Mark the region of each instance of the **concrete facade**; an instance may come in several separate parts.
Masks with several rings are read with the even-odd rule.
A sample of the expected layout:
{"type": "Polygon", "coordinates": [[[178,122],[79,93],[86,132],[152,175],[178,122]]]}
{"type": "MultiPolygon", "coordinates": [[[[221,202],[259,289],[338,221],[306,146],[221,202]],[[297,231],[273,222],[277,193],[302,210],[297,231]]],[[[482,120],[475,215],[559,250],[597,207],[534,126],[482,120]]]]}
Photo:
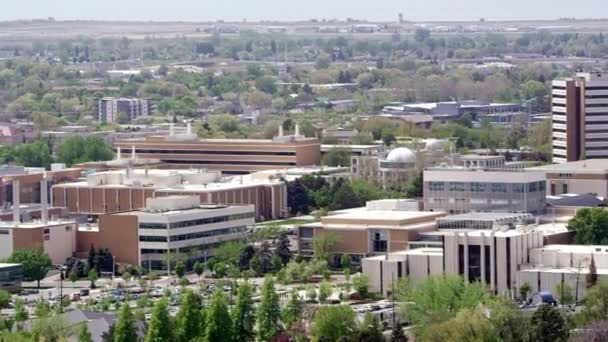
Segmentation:
{"type": "Polygon", "coordinates": [[[552,117],[553,139],[553,162],[561,163],[585,159],[608,158],[608,76],[600,73],[578,73],[575,77],[566,79],[554,80],[552,84],[552,117]]]}

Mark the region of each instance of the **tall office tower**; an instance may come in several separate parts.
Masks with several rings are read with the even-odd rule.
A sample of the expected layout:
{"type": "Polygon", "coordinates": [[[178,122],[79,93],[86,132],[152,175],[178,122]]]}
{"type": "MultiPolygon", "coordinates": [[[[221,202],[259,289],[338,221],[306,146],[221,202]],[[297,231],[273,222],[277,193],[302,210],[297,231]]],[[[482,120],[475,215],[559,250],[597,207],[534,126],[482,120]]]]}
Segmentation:
{"type": "Polygon", "coordinates": [[[600,73],[577,73],[575,77],[557,80],[552,82],[552,116],[553,162],[560,163],[585,159],[602,158],[608,158],[608,76],[600,73]]]}

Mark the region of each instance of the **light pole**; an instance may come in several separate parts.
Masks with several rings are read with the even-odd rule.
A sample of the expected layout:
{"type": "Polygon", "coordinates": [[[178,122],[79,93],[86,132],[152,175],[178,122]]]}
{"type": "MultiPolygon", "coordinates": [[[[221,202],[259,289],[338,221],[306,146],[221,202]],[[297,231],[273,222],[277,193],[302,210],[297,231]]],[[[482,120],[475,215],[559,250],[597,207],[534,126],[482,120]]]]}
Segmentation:
{"type": "Polygon", "coordinates": [[[116,258],[113,254],[112,258],[113,262],[112,267],[112,278],[111,276],[112,284],[112,288],[114,285],[115,270],[116,260],[115,262],[116,258]]]}

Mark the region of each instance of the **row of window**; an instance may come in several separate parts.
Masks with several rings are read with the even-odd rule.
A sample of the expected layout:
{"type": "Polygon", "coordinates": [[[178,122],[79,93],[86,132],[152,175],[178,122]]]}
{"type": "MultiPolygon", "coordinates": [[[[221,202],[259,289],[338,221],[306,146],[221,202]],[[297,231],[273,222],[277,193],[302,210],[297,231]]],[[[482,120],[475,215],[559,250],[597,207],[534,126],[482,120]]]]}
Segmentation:
{"type": "Polygon", "coordinates": [[[140,236],[139,239],[140,242],[167,242],[168,240],[172,242],[190,240],[223,235],[227,235],[246,232],[248,227],[242,226],[240,227],[236,227],[220,229],[208,231],[200,232],[179,235],[169,236],[171,237],[163,236],[140,236]]]}
{"type": "MultiPolygon", "coordinates": [[[[253,218],[256,214],[252,212],[245,213],[232,215],[230,215],[213,217],[193,220],[172,223],[168,225],[170,229],[181,228],[194,226],[210,224],[222,222],[253,218]]],[[[160,223],[140,223],[139,226],[140,229],[167,229],[168,224],[160,223]]]]}
{"type": "Polygon", "coordinates": [[[271,151],[234,151],[200,150],[170,150],[140,149],[136,149],[136,153],[143,154],[187,154],[200,155],[204,154],[213,155],[253,155],[276,156],[294,156],[296,155],[295,151],[289,152],[283,152],[279,151],[275,152],[271,151]]]}
{"type": "Polygon", "coordinates": [[[428,182],[428,190],[437,192],[446,191],[446,189],[451,192],[463,192],[467,191],[474,192],[481,192],[506,193],[510,187],[512,193],[515,193],[545,191],[545,182],[541,181],[540,182],[522,183],[506,184],[508,183],[489,183],[473,182],[469,183],[461,182],[428,182]]]}

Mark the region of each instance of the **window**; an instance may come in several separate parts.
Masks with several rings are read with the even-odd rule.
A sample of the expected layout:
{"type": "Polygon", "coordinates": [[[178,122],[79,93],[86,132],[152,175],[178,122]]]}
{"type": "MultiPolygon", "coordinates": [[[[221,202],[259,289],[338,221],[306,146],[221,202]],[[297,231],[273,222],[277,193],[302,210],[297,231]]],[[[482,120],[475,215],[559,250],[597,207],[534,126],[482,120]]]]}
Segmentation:
{"type": "Polygon", "coordinates": [[[540,192],[542,192],[546,191],[546,182],[542,181],[538,182],[538,188],[540,192]]]}
{"type": "Polygon", "coordinates": [[[485,192],[486,190],[486,184],[484,183],[472,182],[474,183],[470,183],[470,191],[473,192],[485,192]]]}
{"type": "Polygon", "coordinates": [[[301,229],[300,227],[300,238],[313,238],[314,232],[313,228],[306,228],[302,227],[301,229]]]}
{"type": "Polygon", "coordinates": [[[170,239],[171,242],[189,240],[216,236],[233,234],[242,233],[247,231],[247,227],[238,227],[219,229],[208,231],[179,235],[171,236],[170,239]]]}
{"type": "Polygon", "coordinates": [[[465,191],[465,183],[461,182],[450,182],[449,185],[449,191],[465,191]]]}
{"type": "Polygon", "coordinates": [[[537,182],[531,182],[533,183],[529,183],[528,186],[529,192],[536,192],[537,190],[537,182]]]}
{"type": "Polygon", "coordinates": [[[443,182],[429,182],[429,190],[432,191],[444,191],[445,189],[445,183],[443,182]]]}
{"type": "Polygon", "coordinates": [[[513,184],[512,187],[512,191],[515,193],[524,193],[525,191],[525,184],[513,184]]]}
{"type": "Polygon", "coordinates": [[[506,184],[502,183],[492,183],[491,186],[491,191],[497,193],[503,193],[507,192],[507,189],[506,184]]]}
{"type": "Polygon", "coordinates": [[[0,235],[9,235],[9,231],[7,230],[0,230],[0,235]]]}
{"type": "Polygon", "coordinates": [[[229,221],[238,220],[249,218],[253,218],[255,213],[251,212],[250,213],[236,214],[234,215],[220,216],[209,218],[187,221],[171,223],[169,225],[171,229],[195,226],[229,221]]]}
{"type": "Polygon", "coordinates": [[[139,239],[140,242],[167,242],[167,237],[165,236],[140,236],[139,239]]]}
{"type": "Polygon", "coordinates": [[[562,193],[568,193],[568,184],[562,184],[562,193]]]}

